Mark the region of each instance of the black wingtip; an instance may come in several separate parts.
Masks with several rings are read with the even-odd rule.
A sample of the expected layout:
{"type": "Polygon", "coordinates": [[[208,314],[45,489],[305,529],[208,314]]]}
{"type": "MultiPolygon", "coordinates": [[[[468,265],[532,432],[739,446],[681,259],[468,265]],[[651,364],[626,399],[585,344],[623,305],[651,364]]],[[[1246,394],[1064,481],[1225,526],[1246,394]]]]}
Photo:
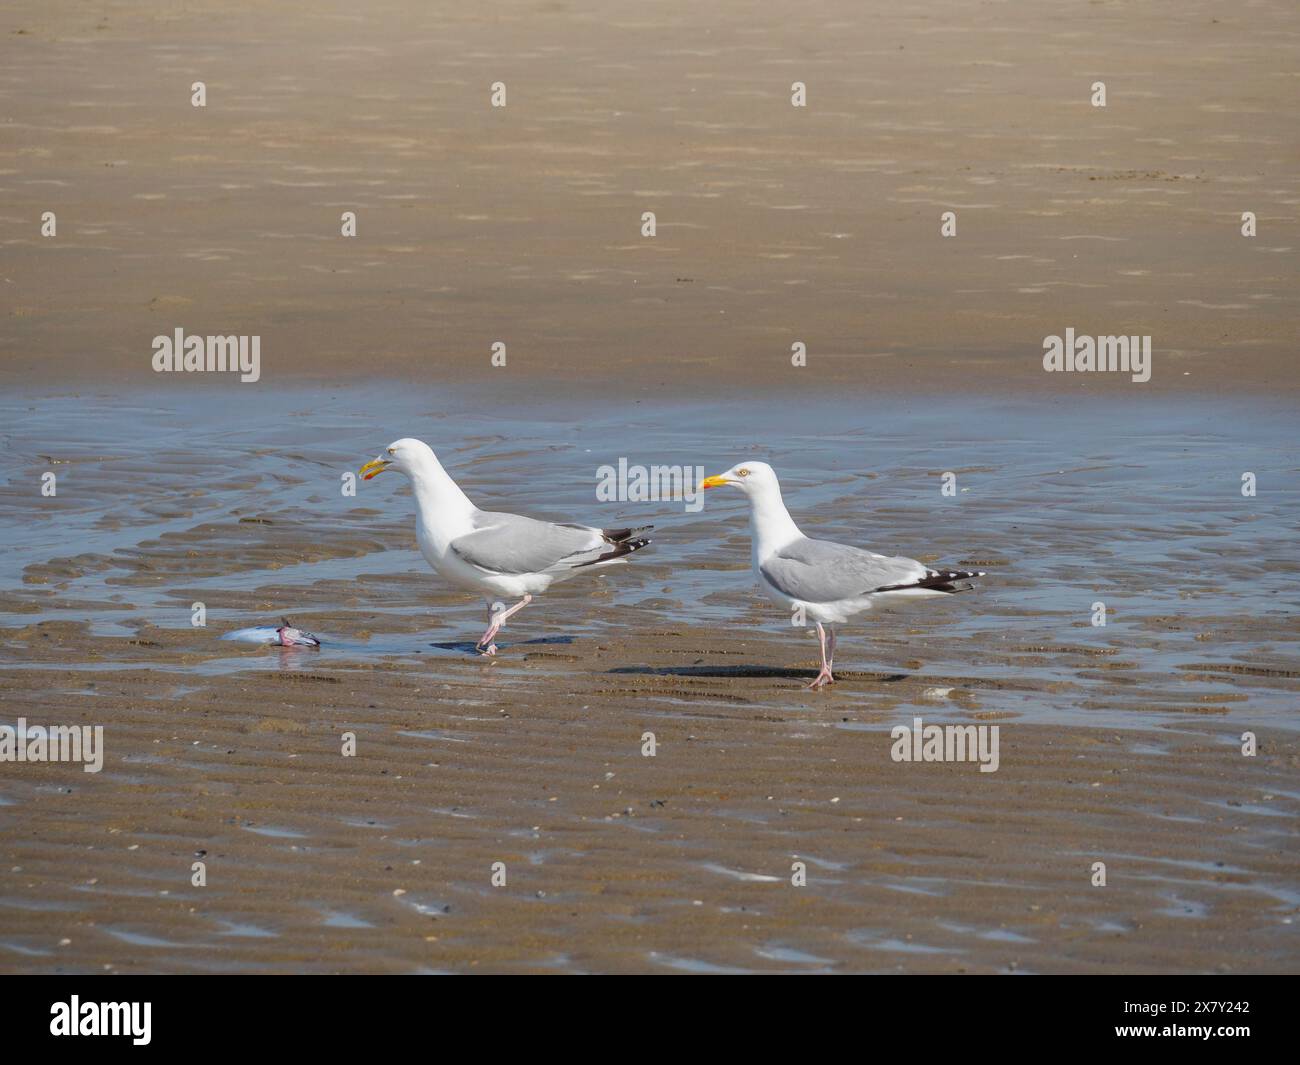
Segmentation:
{"type": "Polygon", "coordinates": [[[653,524],[641,527],[632,527],[620,529],[601,529],[602,537],[611,544],[618,544],[628,541],[636,535],[654,529],[653,524]]]}
{"type": "Polygon", "coordinates": [[[986,575],[986,571],[944,570],[929,570],[926,577],[918,581],[879,588],[874,592],[899,591],[915,589],[953,593],[969,589],[952,583],[976,578],[986,575]]]}
{"type": "MultiPolygon", "coordinates": [[[[647,538],[637,538],[633,539],[626,539],[612,543],[612,550],[594,559],[576,564],[573,568],[579,568],[619,559],[649,545],[652,541],[647,538]]],[[[643,530],[631,530],[634,532],[643,530]]]]}

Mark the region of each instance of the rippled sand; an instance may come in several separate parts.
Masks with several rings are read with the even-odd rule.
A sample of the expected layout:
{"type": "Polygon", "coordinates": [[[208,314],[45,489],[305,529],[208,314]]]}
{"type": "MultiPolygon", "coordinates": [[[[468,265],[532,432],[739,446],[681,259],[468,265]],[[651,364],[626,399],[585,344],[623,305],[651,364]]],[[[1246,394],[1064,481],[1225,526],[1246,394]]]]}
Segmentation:
{"type": "Polygon", "coordinates": [[[650,971],[1295,972],[1300,794],[1295,327],[1298,178],[1293,92],[1300,53],[1295,4],[856,3],[452,4],[307,2],[174,5],[15,0],[0,10],[0,723],[103,724],[105,768],[0,764],[0,969],[13,972],[650,971]],[[843,630],[833,690],[808,694],[817,645],[752,588],[741,501],[598,503],[596,467],[619,460],[721,469],[750,452],[772,459],[806,532],[989,571],[974,591],[924,609],[865,617],[843,630]],[[478,502],[563,519],[656,525],[655,544],[622,569],[559,587],[512,621],[491,663],[469,655],[483,606],[443,586],[414,550],[409,490],[390,476],[343,496],[340,476],[406,433],[426,438],[478,502]],[[261,382],[244,387],[151,371],[152,338],[176,330],[261,337],[261,382]],[[1152,336],[1153,378],[1043,373],[1043,339],[1065,332],[1152,336]],[[1000,769],[891,761],[890,728],[915,720],[999,727],[1000,769]],[[318,653],[231,644],[221,634],[288,615],[324,639],[318,653]],[[790,107],[792,82],[807,83],[808,108],[790,107]],[[342,212],[357,212],[357,237],[340,236],[342,212]]]}
{"type": "Polygon", "coordinates": [[[3,408],[13,472],[1,495],[0,695],[4,721],[104,724],[106,768],[11,764],[0,779],[0,966],[13,971],[557,970],[1282,971],[1296,967],[1299,658],[1294,608],[1297,457],[1289,408],[1253,399],[1150,403],[885,400],[790,406],[758,394],[715,407],[649,400],[605,412],[563,395],[405,392],[376,385],[359,390],[11,398],[3,408]],[[619,458],[717,467],[751,450],[779,464],[791,508],[806,530],[991,571],[975,591],[925,610],[870,616],[844,628],[834,689],[810,694],[816,642],[752,589],[743,508],[719,492],[696,514],[676,502],[597,503],[596,467],[619,458]],[[470,655],[483,607],[441,584],[414,551],[410,491],[383,477],[344,497],[339,477],[403,432],[427,437],[477,502],[551,517],[656,524],[655,544],[623,569],[560,586],[509,624],[495,662],[470,655]],[[927,723],[998,724],[1001,767],[892,762],[890,728],[920,715],[927,723]],[[219,634],[286,614],[325,640],[319,653],[229,644],[219,634]],[[59,472],[59,496],[34,506],[32,487],[46,468],[59,472]],[[1259,496],[1240,495],[1240,470],[1257,472],[1259,496]],[[944,499],[939,477],[951,468],[962,491],[944,499]],[[189,886],[193,861],[207,862],[208,886],[189,886]],[[1107,862],[1108,887],[1090,885],[1092,862],[1107,862]],[[1243,758],[1239,737],[1257,733],[1260,756],[1243,758]],[[208,626],[190,625],[193,602],[206,603],[208,626]],[[793,862],[806,864],[808,886],[790,886],[793,862]],[[1110,610],[1105,628],[1089,621],[1097,599],[1110,610]],[[340,756],[345,731],[357,735],[357,757],[340,756]],[[507,863],[506,887],[489,884],[496,861],[507,863]],[[641,756],[644,732],[656,734],[657,756],[641,756]]]}

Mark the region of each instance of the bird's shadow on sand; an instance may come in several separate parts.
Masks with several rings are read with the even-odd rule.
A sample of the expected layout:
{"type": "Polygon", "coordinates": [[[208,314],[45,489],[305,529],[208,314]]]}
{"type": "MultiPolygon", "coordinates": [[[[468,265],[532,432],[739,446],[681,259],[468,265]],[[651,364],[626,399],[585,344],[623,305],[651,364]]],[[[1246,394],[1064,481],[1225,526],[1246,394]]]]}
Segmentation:
{"type": "MultiPolygon", "coordinates": [[[[518,644],[497,643],[498,654],[514,646],[526,647],[544,645],[563,645],[573,643],[575,638],[571,636],[551,636],[522,641],[518,644]]],[[[434,642],[430,646],[443,650],[454,651],[478,656],[477,644],[473,641],[458,641],[454,642],[434,642]]]]}
{"type": "MultiPolygon", "coordinates": [[[[610,674],[623,674],[728,679],[742,678],[765,679],[800,679],[815,678],[818,674],[817,669],[803,669],[763,666],[735,665],[737,666],[620,667],[609,670],[610,674]]],[[[863,674],[846,672],[837,674],[837,678],[871,680],[886,683],[898,682],[908,679],[908,674],[863,674]]]]}

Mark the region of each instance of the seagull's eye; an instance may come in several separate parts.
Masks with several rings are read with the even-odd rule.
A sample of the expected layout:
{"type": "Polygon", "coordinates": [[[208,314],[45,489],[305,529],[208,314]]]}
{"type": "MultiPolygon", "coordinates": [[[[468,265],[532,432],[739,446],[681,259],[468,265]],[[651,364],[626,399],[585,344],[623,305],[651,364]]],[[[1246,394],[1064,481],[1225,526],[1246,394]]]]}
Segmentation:
{"type": "Polygon", "coordinates": [[[395,452],[396,453],[394,448],[388,448],[387,451],[390,455],[395,455],[395,452]]]}
{"type": "Polygon", "coordinates": [[[737,471],[737,475],[741,477],[746,477],[750,475],[750,470],[746,468],[742,468],[737,471]]]}

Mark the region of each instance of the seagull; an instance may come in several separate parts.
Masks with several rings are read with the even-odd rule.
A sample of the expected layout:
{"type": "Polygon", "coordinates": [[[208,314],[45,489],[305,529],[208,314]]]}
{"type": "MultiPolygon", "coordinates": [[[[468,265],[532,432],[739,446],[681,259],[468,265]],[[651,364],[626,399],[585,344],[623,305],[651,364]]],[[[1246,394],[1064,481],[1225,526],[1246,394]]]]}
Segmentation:
{"type": "Polygon", "coordinates": [[[981,571],[933,569],[909,558],[885,556],[847,545],[806,537],[795,524],[784,505],[776,472],[762,461],[747,461],[703,481],[702,489],[735,486],[747,495],[751,510],[752,567],[759,586],[772,600],[815,620],[821,648],[821,670],[809,687],[813,690],[834,682],[832,667],[836,638],[833,625],[879,605],[900,605],[905,601],[947,595],[964,589],[952,583],[986,575],[981,571]]]}
{"type": "Polygon", "coordinates": [[[638,535],[653,527],[603,529],[576,524],[555,524],[511,513],[480,511],[449,476],[429,446],[416,438],[401,438],[389,445],[384,453],[358,470],[366,481],[389,469],[404,473],[412,482],[416,506],[416,533],[421,553],[436,572],[455,585],[483,594],[488,606],[488,627],[475,647],[481,655],[496,654],[494,639],[506,621],[554,583],[574,576],[588,568],[624,563],[627,556],[652,542],[638,535]],[[495,596],[517,597],[520,601],[508,609],[495,596]]]}

